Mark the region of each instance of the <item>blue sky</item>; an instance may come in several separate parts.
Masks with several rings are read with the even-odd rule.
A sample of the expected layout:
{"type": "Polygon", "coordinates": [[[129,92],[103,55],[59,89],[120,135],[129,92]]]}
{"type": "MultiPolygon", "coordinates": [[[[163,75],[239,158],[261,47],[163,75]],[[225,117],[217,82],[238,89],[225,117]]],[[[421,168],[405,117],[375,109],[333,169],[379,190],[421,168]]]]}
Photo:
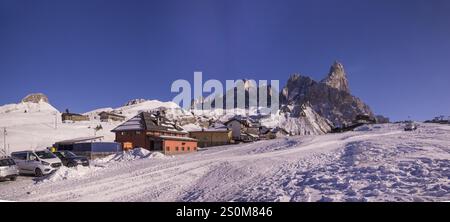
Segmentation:
{"type": "Polygon", "coordinates": [[[280,79],[282,86],[292,73],[300,73],[319,80],[325,77],[333,60],[339,60],[344,64],[349,78],[352,92],[369,104],[376,113],[383,114],[395,120],[411,117],[415,119],[427,119],[440,114],[450,115],[450,2],[445,0],[389,0],[310,0],[153,0],[146,1],[86,0],[44,0],[38,1],[0,0],[0,104],[15,103],[27,94],[33,92],[42,92],[48,95],[52,104],[61,110],[68,108],[72,111],[83,112],[101,107],[120,106],[130,99],[139,98],[170,100],[176,95],[170,92],[170,84],[177,79],[192,80],[194,71],[203,71],[204,78],[221,80],[246,78],[259,79],[280,79]]]}

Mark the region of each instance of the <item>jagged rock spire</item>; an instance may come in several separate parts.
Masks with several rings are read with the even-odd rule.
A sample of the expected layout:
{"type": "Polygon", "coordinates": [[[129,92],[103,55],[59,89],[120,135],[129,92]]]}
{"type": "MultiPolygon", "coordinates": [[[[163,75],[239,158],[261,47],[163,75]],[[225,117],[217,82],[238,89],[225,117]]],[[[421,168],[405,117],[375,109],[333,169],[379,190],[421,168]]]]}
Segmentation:
{"type": "Polygon", "coordinates": [[[350,93],[350,90],[349,85],[345,71],[343,65],[337,61],[335,61],[333,65],[331,67],[328,76],[324,79],[321,82],[333,88],[350,93]]]}

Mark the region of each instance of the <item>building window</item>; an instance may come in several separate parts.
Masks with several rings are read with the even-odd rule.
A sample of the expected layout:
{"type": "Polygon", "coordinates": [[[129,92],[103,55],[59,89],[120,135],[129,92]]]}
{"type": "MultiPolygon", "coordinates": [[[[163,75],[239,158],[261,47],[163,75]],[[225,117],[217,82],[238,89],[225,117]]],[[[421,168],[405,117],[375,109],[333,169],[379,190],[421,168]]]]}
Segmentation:
{"type": "Polygon", "coordinates": [[[125,132],[121,132],[120,135],[124,136],[125,134],[125,132]]]}
{"type": "Polygon", "coordinates": [[[133,143],[131,142],[124,142],[123,145],[123,149],[126,150],[134,148],[133,147],[133,143]]]}
{"type": "Polygon", "coordinates": [[[176,147],[175,150],[178,151],[179,151],[179,147],[176,147]]]}
{"type": "Polygon", "coordinates": [[[141,135],[141,132],[140,131],[136,131],[136,135],[141,135]]]}
{"type": "Polygon", "coordinates": [[[187,147],[187,150],[190,151],[190,147],[187,147]]]}
{"type": "Polygon", "coordinates": [[[182,151],[186,150],[184,149],[186,148],[182,147],[182,151]]]}
{"type": "Polygon", "coordinates": [[[166,151],[170,151],[170,147],[168,145],[166,148],[166,151]]]}

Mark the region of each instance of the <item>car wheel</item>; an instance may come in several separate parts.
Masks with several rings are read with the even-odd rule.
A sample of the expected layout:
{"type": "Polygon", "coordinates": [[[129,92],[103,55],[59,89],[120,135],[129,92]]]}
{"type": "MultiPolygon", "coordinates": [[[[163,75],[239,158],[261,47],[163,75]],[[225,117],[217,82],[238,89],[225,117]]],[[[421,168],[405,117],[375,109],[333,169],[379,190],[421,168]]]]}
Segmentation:
{"type": "Polygon", "coordinates": [[[17,177],[11,177],[10,180],[12,181],[16,181],[17,177]]]}
{"type": "Polygon", "coordinates": [[[35,176],[38,177],[42,177],[43,175],[43,173],[41,169],[37,168],[35,171],[35,176]]]}
{"type": "Polygon", "coordinates": [[[72,168],[70,167],[74,167],[76,166],[72,163],[68,163],[67,166],[67,167],[72,168]]]}

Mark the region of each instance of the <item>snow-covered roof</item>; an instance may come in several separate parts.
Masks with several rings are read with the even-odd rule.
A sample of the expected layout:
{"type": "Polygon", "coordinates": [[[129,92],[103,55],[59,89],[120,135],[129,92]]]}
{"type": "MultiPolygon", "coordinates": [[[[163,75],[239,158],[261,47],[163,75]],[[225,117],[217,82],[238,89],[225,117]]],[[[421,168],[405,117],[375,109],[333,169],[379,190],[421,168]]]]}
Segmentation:
{"type": "Polygon", "coordinates": [[[249,127],[260,127],[260,125],[259,121],[253,119],[249,117],[235,116],[234,116],[224,123],[226,125],[234,121],[237,121],[244,125],[244,126],[249,127]]]}
{"type": "Polygon", "coordinates": [[[112,130],[112,132],[129,131],[140,131],[144,130],[153,131],[173,132],[182,133],[186,133],[183,129],[163,116],[158,116],[158,117],[151,113],[147,112],[142,112],[137,115],[119,126],[112,130]]]}
{"type": "Polygon", "coordinates": [[[98,115],[107,114],[105,115],[113,116],[121,118],[125,118],[125,116],[117,114],[117,113],[107,111],[103,111],[99,113],[98,114],[98,115]]]}
{"type": "Polygon", "coordinates": [[[145,130],[145,128],[142,122],[141,118],[141,114],[138,114],[138,115],[134,117],[122,124],[112,130],[112,132],[125,131],[136,131],[145,130]]]}
{"type": "Polygon", "coordinates": [[[192,131],[189,132],[227,132],[231,131],[227,128],[209,128],[205,129],[192,131]]]}
{"type": "Polygon", "coordinates": [[[93,141],[105,138],[102,136],[99,136],[95,137],[82,137],[66,140],[60,141],[55,143],[58,144],[68,144],[84,142],[93,141]]]}

